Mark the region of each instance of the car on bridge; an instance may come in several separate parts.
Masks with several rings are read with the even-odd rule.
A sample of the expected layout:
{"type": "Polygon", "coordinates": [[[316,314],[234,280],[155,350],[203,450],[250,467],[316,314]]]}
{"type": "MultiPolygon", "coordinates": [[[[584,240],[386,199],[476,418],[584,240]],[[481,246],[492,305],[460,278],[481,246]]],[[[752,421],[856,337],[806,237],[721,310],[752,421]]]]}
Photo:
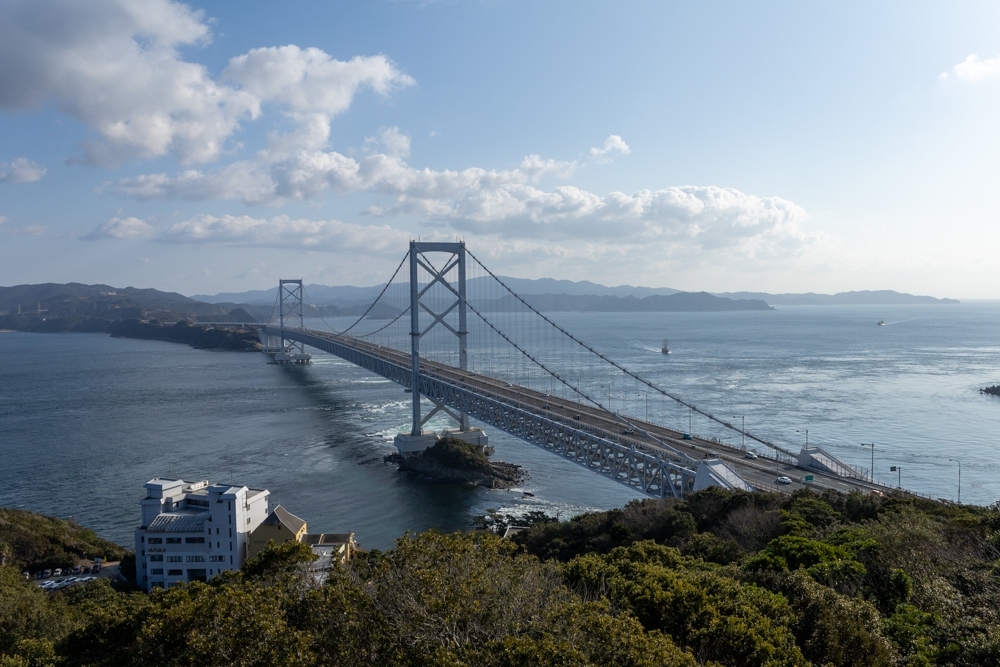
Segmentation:
{"type": "Polygon", "coordinates": [[[779,484],[787,485],[792,483],[792,481],[789,477],[785,476],[779,476],[776,481],[779,484]]]}

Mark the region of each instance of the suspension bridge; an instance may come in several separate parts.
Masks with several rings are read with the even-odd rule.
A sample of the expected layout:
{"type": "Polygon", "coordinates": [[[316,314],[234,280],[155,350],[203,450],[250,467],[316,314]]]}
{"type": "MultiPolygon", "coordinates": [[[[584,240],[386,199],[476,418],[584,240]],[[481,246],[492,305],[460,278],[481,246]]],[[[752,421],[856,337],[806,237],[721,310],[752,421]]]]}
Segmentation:
{"type": "Polygon", "coordinates": [[[402,456],[421,452],[445,434],[484,447],[488,437],[472,421],[503,431],[653,497],[676,497],[709,486],[748,490],[791,490],[805,486],[867,492],[888,490],[816,446],[795,453],[697,407],[674,392],[627,369],[538,311],[497,277],[462,243],[413,242],[377,298],[353,321],[339,330],[326,322],[321,309],[309,303],[301,280],[281,280],[271,321],[259,329],[264,348],[279,363],[307,362],[312,358],[306,347],[322,350],[404,387],[412,396],[412,423],[394,442],[402,456]],[[689,421],[695,415],[754,443],[759,453],[724,443],[663,425],[656,417],[657,404],[687,411],[689,421]],[[438,433],[424,428],[435,416],[446,416],[455,426],[438,433]],[[649,415],[650,397],[654,402],[654,416],[649,415]]]}

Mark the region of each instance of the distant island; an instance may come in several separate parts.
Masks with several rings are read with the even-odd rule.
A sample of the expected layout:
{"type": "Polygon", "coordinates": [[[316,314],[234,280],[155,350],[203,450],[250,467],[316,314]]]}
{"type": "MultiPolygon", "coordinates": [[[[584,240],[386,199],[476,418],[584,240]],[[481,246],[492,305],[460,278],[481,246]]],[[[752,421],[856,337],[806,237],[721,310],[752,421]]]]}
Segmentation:
{"type": "Polygon", "coordinates": [[[961,303],[955,299],[913,295],[889,290],[865,291],[843,292],[831,295],[811,293],[794,293],[772,294],[760,292],[736,292],[718,293],[717,296],[735,299],[761,299],[774,306],[823,305],[894,305],[917,304],[956,304],[961,303]]]}

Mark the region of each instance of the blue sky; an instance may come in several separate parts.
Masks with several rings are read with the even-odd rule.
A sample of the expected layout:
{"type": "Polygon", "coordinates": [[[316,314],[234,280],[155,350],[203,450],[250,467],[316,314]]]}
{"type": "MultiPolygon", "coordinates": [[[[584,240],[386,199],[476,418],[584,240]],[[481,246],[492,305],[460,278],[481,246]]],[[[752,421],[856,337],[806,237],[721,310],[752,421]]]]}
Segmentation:
{"type": "Polygon", "coordinates": [[[0,0],[0,284],[78,281],[156,287],[191,294],[270,287],[282,276],[329,284],[374,284],[388,277],[410,238],[462,238],[499,274],[711,290],[820,291],[891,289],[944,296],[998,298],[1000,135],[1000,6],[990,2],[768,3],[704,2],[302,2],[178,3],[165,0],[0,0]]]}

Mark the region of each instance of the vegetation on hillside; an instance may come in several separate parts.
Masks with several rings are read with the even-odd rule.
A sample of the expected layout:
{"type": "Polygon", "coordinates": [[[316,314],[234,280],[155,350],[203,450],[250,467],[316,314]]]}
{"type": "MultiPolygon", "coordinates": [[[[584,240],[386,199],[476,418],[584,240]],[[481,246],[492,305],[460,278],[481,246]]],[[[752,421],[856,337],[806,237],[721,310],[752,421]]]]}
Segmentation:
{"type": "Polygon", "coordinates": [[[81,559],[100,557],[110,561],[118,561],[126,554],[126,550],[120,546],[99,537],[91,530],[82,527],[74,522],[16,509],[0,508],[0,563],[33,572],[47,568],[62,568],[75,566],[81,559]]]}
{"type": "Polygon", "coordinates": [[[584,515],[568,522],[537,522],[511,542],[486,531],[445,535],[433,531],[401,538],[393,550],[362,555],[320,583],[306,569],[312,555],[302,544],[273,545],[240,572],[151,594],[117,592],[99,582],[46,595],[9,568],[0,571],[0,666],[190,664],[281,665],[584,666],[709,665],[730,667],[1000,665],[1000,512],[993,508],[957,506],[900,496],[885,498],[800,492],[789,497],[707,490],[680,501],[640,501],[619,510],[584,515]]]}

